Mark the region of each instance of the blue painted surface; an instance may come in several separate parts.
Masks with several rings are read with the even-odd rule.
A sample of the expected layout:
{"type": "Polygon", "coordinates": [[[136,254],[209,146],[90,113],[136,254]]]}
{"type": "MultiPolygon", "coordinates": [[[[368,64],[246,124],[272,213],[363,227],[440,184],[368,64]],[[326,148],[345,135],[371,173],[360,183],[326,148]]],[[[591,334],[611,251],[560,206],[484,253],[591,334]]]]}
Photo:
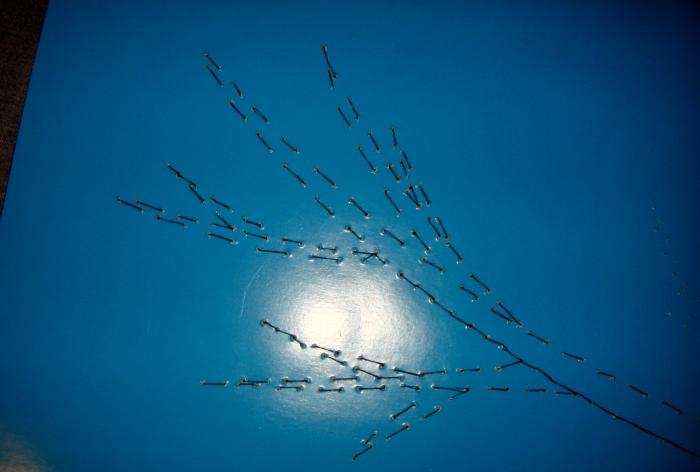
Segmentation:
{"type": "Polygon", "coordinates": [[[555,395],[543,377],[519,365],[496,373],[493,368],[512,359],[454,321],[395,274],[400,270],[432,291],[440,301],[535,364],[617,412],[698,451],[698,399],[698,169],[697,13],[684,7],[518,6],[386,4],[265,3],[188,5],[180,2],[110,5],[55,1],[49,8],[26,105],[0,231],[0,337],[2,461],[24,458],[39,470],[350,470],[354,468],[392,470],[695,470],[699,461],[612,419],[576,398],[555,395]],[[416,394],[388,379],[386,392],[316,393],[328,376],[352,373],[258,324],[263,317],[308,342],[341,349],[350,362],[361,353],[410,370],[449,369],[449,375],[419,380],[425,389],[416,394]],[[213,194],[232,205],[237,246],[206,237],[216,205],[199,203],[165,166],[167,161],[194,180],[205,197],[213,194]],[[422,183],[434,204],[416,211],[383,166],[400,158],[391,145],[390,125],[415,166],[410,182],[422,183]],[[423,263],[412,229],[429,238],[428,216],[440,215],[465,262],[459,266],[444,244],[433,240],[430,257],[446,267],[443,275],[423,263]],[[165,206],[167,216],[195,214],[201,221],[183,230],[113,202],[115,195],[165,206]],[[260,389],[200,387],[199,379],[237,381],[243,375],[274,380],[260,389]],[[475,303],[456,288],[474,271],[495,290],[475,303]],[[290,258],[255,253],[255,247],[281,248],[283,235],[307,243],[290,258]],[[400,426],[387,417],[414,400],[419,407],[404,416],[413,428],[388,442],[383,437],[400,426]],[[338,245],[345,262],[307,261],[317,243],[338,245]],[[264,222],[270,243],[241,235],[243,215],[264,222]],[[348,130],[335,109],[349,94],[362,117],[348,130]],[[527,325],[520,330],[488,312],[500,299],[527,325]],[[314,379],[304,392],[273,390],[284,375],[314,379]],[[234,79],[246,96],[237,102],[251,117],[244,124],[227,105],[234,79]],[[391,264],[359,263],[351,248],[380,249],[391,264]],[[220,89],[206,71],[205,48],[222,67],[226,86],[220,89]],[[320,45],[326,43],[339,79],[330,92],[320,45]],[[350,459],[373,429],[381,432],[374,448],[354,463],[350,459]],[[426,387],[432,383],[473,388],[458,399],[426,387]],[[354,147],[360,143],[381,172],[371,176],[354,147]],[[408,240],[405,250],[379,232],[385,225],[408,240]],[[404,211],[397,219],[381,191],[387,187],[404,211]],[[345,200],[351,195],[373,214],[367,221],[345,200]],[[335,190],[311,170],[315,164],[339,183],[335,190]],[[304,189],[281,166],[285,161],[309,183],[304,189]],[[254,103],[272,120],[266,125],[246,110],[254,103]],[[333,220],[313,201],[317,195],[338,213],[333,220]],[[348,223],[367,237],[363,244],[341,229],[348,223]],[[269,155],[254,135],[258,129],[276,149],[269,155]],[[383,150],[375,154],[366,133],[373,129],[383,150]],[[282,134],[302,150],[296,156],[278,140],[282,134]],[[682,417],[659,404],[663,399],[684,408],[682,417]],[[455,367],[481,366],[479,374],[456,374],[455,367]],[[525,334],[530,330],[553,341],[546,347],[525,334]],[[595,375],[598,369],[618,374],[615,384],[595,375]],[[444,408],[426,422],[418,419],[435,405],[444,408]],[[561,355],[562,350],[586,357],[583,365],[561,355]],[[627,383],[651,392],[649,399],[633,394],[627,383]],[[533,387],[548,387],[547,395],[524,393],[533,387]],[[489,392],[486,387],[508,385],[509,393],[489,392]]]}

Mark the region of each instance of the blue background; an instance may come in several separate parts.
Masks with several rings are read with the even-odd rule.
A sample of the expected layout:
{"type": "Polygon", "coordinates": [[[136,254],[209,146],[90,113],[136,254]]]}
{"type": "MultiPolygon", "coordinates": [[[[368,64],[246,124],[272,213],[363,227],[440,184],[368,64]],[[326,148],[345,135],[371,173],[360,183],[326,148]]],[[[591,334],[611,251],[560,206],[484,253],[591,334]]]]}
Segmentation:
{"type": "Polygon", "coordinates": [[[452,320],[394,274],[400,269],[432,291],[442,303],[509,345],[517,353],[618,412],[697,451],[700,447],[698,389],[698,187],[699,175],[698,14],[686,6],[425,3],[417,2],[203,2],[54,2],[49,7],[24,112],[0,232],[0,465],[23,463],[37,470],[439,470],[697,470],[699,461],[606,416],[579,399],[554,395],[544,378],[519,365],[497,374],[492,367],[512,360],[452,320]],[[352,365],[360,352],[410,370],[450,369],[448,375],[419,381],[474,389],[452,402],[448,392],[400,390],[391,379],[385,392],[316,393],[329,376],[351,373],[258,324],[264,317],[307,341],[339,348],[352,365]],[[196,182],[204,197],[213,194],[234,206],[236,247],[205,236],[216,208],[211,202],[201,205],[164,165],[168,161],[196,182]],[[390,125],[415,166],[410,182],[423,184],[434,204],[414,210],[383,166],[400,158],[390,144],[390,125]],[[422,253],[410,230],[429,238],[426,216],[440,215],[465,262],[457,266],[447,247],[433,240],[430,258],[447,267],[444,275],[417,262],[422,253]],[[197,215],[201,222],[184,230],[115,203],[115,195],[164,205],[167,217],[197,215]],[[238,381],[239,377],[273,378],[273,384],[257,389],[199,387],[199,379],[238,381]],[[495,290],[475,304],[456,287],[474,271],[495,290]],[[413,400],[419,407],[404,416],[413,428],[387,443],[382,437],[400,426],[387,418],[413,400]],[[289,258],[255,253],[255,247],[281,248],[283,235],[307,242],[289,258]],[[339,246],[343,265],[307,260],[317,243],[339,246]],[[272,242],[242,237],[242,215],[264,222],[272,242]],[[500,299],[527,325],[522,329],[507,325],[487,310],[500,299]],[[282,376],[314,378],[305,392],[275,391],[273,386],[282,376]],[[380,248],[391,264],[360,264],[351,247],[380,248]],[[362,116],[349,130],[335,109],[349,94],[362,116]],[[244,124],[226,104],[232,79],[246,95],[236,102],[251,116],[244,124]],[[205,49],[220,63],[226,87],[218,87],[206,71],[205,49]],[[326,43],[338,77],[335,90],[330,91],[320,46],[326,43]],[[354,463],[350,459],[373,429],[380,432],[375,448],[354,463]],[[381,172],[371,176],[354,147],[361,143],[381,172]],[[378,233],[384,225],[409,240],[404,250],[378,233]],[[404,213],[397,219],[381,192],[387,186],[404,213]],[[373,214],[367,221],[345,200],[352,195],[373,214]],[[339,183],[335,190],[311,171],[315,164],[339,183]],[[303,189],[280,165],[286,161],[309,185],[303,189]],[[254,103],[272,120],[267,126],[246,110],[254,103]],[[317,195],[337,211],[331,220],[312,199],[317,195]],[[363,244],[341,229],[348,223],[367,237],[363,244]],[[374,130],[383,152],[375,154],[365,132],[374,130]],[[254,135],[258,129],[276,149],[268,154],[254,135]],[[682,417],[659,405],[663,399],[684,408],[682,417]],[[280,134],[302,149],[298,156],[282,146],[280,134]],[[553,341],[545,347],[526,335],[528,329],[553,341]],[[424,422],[418,418],[437,404],[443,411],[424,422]],[[615,384],[595,375],[597,369],[617,374],[615,384]],[[479,374],[457,374],[454,368],[481,366],[479,374]],[[563,350],[585,356],[583,365],[561,355],[563,350]],[[649,399],[633,393],[627,383],[649,390],[649,399]],[[549,387],[547,395],[523,393],[532,387],[549,387]],[[511,386],[509,393],[489,392],[487,386],[511,386]]]}

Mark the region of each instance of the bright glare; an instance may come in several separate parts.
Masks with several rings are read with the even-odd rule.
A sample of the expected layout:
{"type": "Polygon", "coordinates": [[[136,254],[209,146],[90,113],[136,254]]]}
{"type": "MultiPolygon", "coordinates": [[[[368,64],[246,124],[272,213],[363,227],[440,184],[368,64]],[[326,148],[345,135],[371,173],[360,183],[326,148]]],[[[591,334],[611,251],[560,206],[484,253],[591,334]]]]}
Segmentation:
{"type": "MultiPolygon", "coordinates": [[[[433,348],[424,328],[422,313],[412,310],[392,272],[375,271],[371,274],[359,268],[345,266],[332,277],[328,277],[323,270],[310,272],[298,277],[294,284],[285,286],[283,300],[274,310],[278,324],[296,334],[308,347],[301,350],[298,345],[281,338],[275,340],[273,351],[277,358],[273,365],[285,370],[284,375],[311,376],[314,382],[305,387],[315,390],[320,386],[333,387],[343,384],[346,390],[342,395],[304,396],[280,395],[279,414],[298,414],[300,410],[347,417],[357,414],[354,408],[370,408],[353,390],[354,382],[334,384],[328,380],[331,375],[342,377],[353,376],[352,366],[358,364],[374,371],[378,366],[356,360],[359,354],[386,363],[385,375],[392,375],[391,368],[396,365],[417,366],[433,348]],[[334,354],[319,348],[312,348],[313,344],[333,350],[341,350],[338,360],[348,365],[341,365],[331,359],[320,357],[334,354]]],[[[357,383],[375,385],[372,379],[362,373],[357,383]]],[[[381,408],[381,402],[374,401],[371,408],[381,408]]],[[[377,398],[390,399],[389,394],[377,398]]]]}
{"type": "MultiPolygon", "coordinates": [[[[345,360],[352,361],[358,353],[381,358],[394,358],[396,354],[411,348],[412,343],[407,343],[404,334],[415,330],[416,320],[411,318],[401,310],[401,297],[395,292],[396,285],[392,279],[385,274],[377,274],[378,277],[370,278],[365,274],[352,276],[339,279],[319,279],[300,284],[307,285],[298,291],[303,295],[296,300],[291,311],[294,317],[291,321],[298,326],[300,335],[312,342],[325,347],[331,347],[343,350],[345,360]]],[[[416,352],[403,352],[401,358],[411,358],[415,357],[416,352]]]]}

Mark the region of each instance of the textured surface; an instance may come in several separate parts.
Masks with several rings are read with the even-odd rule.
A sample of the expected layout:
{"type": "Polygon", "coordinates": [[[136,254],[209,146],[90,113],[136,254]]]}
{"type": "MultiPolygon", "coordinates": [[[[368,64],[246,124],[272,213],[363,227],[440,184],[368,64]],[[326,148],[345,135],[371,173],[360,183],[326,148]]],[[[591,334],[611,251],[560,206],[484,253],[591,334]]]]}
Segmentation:
{"type": "Polygon", "coordinates": [[[2,212],[11,164],[26,92],[47,4],[47,0],[29,1],[19,1],[11,0],[3,3],[0,9],[0,64],[0,218],[2,212]]]}
{"type": "MultiPolygon", "coordinates": [[[[395,276],[399,269],[459,314],[537,365],[606,406],[691,448],[698,449],[699,390],[698,300],[698,118],[697,17],[688,9],[650,6],[630,15],[628,6],[468,6],[441,8],[416,4],[263,2],[190,4],[183,2],[56,2],[50,4],[27,100],[0,235],[0,403],[3,449],[58,470],[291,470],[497,470],[501,471],[696,470],[698,461],[595,409],[581,399],[552,393],[558,388],[524,365],[494,370],[510,360],[503,351],[450,318],[420,290],[395,276]],[[329,393],[316,392],[331,376],[352,373],[258,322],[263,318],[311,343],[340,349],[350,363],[360,353],[409,370],[450,370],[416,381],[424,387],[420,393],[398,388],[392,379],[385,391],[329,393]],[[434,204],[415,210],[384,166],[399,159],[388,131],[392,124],[415,167],[410,182],[423,184],[434,204]],[[236,225],[237,246],[206,236],[219,208],[211,200],[203,204],[165,165],[167,161],[191,179],[205,198],[213,194],[234,208],[221,214],[236,225]],[[114,201],[116,195],[165,207],[162,217],[197,216],[200,222],[184,229],[114,201]],[[428,216],[442,216],[463,264],[431,232],[428,216]],[[313,381],[303,392],[275,391],[278,379],[309,375],[313,381]],[[318,243],[338,246],[344,263],[308,259],[318,243]],[[429,257],[446,268],[444,274],[417,260],[424,254],[410,230],[417,229],[432,247],[429,257]],[[494,289],[474,304],[459,283],[483,293],[468,277],[474,271],[494,289]],[[352,248],[380,248],[390,264],[360,263],[352,248]],[[526,326],[519,330],[489,311],[501,299],[526,326]],[[351,96],[362,117],[349,130],[337,111],[338,104],[353,119],[344,97],[351,96]],[[373,429],[380,432],[375,448],[354,463],[350,459],[373,429]],[[225,101],[236,94],[229,81],[234,79],[245,95],[235,101],[250,118],[244,123],[225,101]],[[474,389],[458,398],[428,388],[432,382],[474,389]],[[321,45],[325,43],[339,76],[331,92],[321,45]],[[205,48],[222,67],[220,88],[206,70],[205,48]],[[275,382],[258,389],[232,386],[243,376],[275,382]],[[372,175],[355,148],[361,143],[380,171],[372,175]],[[407,240],[405,249],[379,232],[385,225],[407,240]],[[381,191],[387,187],[403,210],[398,219],[381,191]],[[414,399],[419,406],[395,422],[388,419],[414,399]],[[403,420],[413,427],[390,441],[384,440],[403,420]],[[199,386],[199,379],[232,381],[227,388],[199,386]],[[372,213],[369,220],[346,201],[351,195],[372,213]],[[315,164],[339,183],[336,190],[312,170],[315,164]],[[293,257],[256,252],[256,247],[289,250],[293,257]],[[316,195],[337,212],[332,220],[313,199],[316,195]],[[307,242],[304,249],[280,242],[282,235],[307,242]],[[272,235],[269,242],[243,235],[243,229],[272,235]],[[305,188],[281,166],[285,162],[309,184],[305,188]],[[249,110],[255,104],[272,120],[267,125],[249,110]],[[254,133],[259,130],[276,150],[269,154],[254,133]],[[375,153],[366,132],[373,130],[383,152],[375,153]],[[367,238],[363,243],[342,228],[348,223],[367,238]],[[683,416],[659,404],[663,399],[683,407],[683,416]],[[264,231],[243,223],[243,215],[264,223],[264,231]],[[444,409],[425,422],[419,418],[435,405],[444,409]],[[282,134],[302,151],[297,156],[280,141],[282,134]],[[527,335],[528,330],[552,340],[547,346],[527,335]],[[618,375],[616,383],[595,374],[598,369],[618,375]],[[627,387],[630,383],[651,393],[647,399],[627,387]],[[459,374],[454,368],[475,366],[483,371],[459,374]],[[560,353],[564,351],[587,358],[582,364],[560,353]],[[510,386],[510,392],[488,391],[488,386],[510,386]],[[548,394],[525,393],[542,386],[548,394]]],[[[378,385],[359,372],[362,385],[378,385]]]]}

